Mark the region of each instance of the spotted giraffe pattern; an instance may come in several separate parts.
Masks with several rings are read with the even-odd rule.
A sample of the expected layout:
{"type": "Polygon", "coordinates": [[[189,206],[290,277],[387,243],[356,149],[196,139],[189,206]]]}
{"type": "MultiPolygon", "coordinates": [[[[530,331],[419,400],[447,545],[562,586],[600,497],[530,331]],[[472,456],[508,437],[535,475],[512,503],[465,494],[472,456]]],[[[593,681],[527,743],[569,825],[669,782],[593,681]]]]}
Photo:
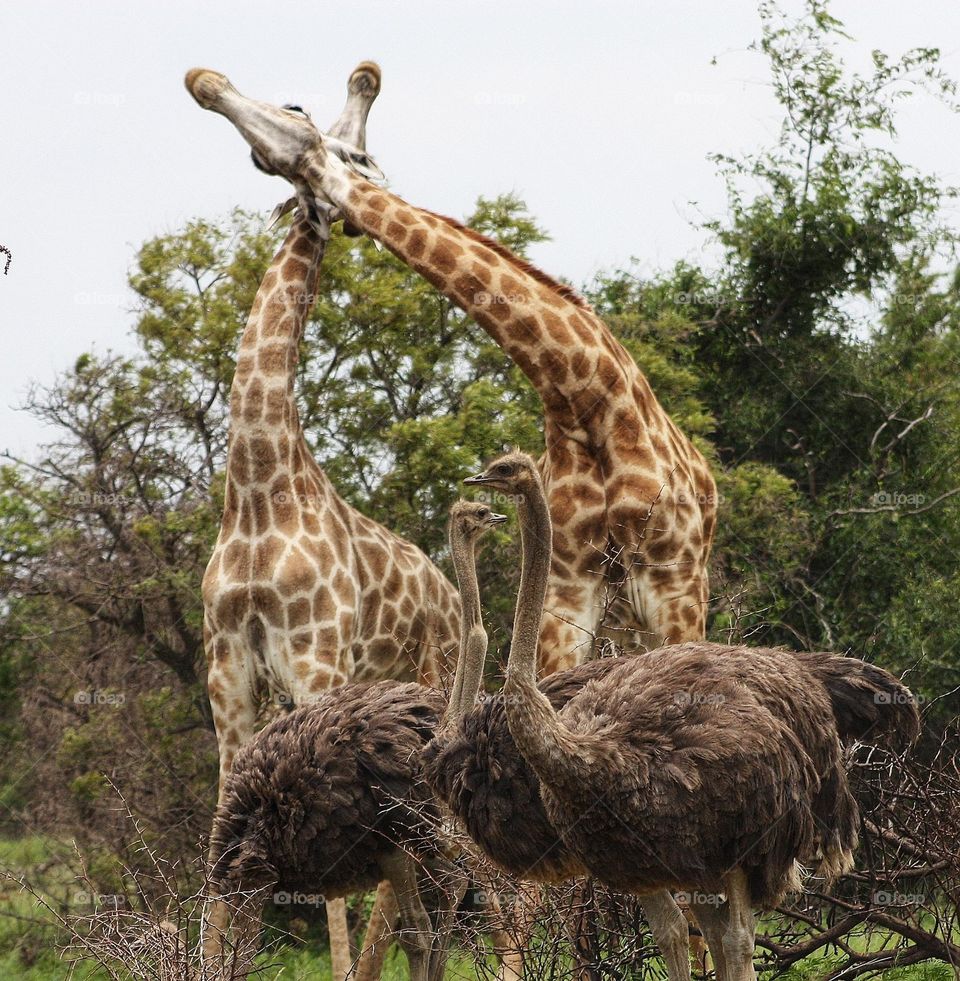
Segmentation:
{"type": "Polygon", "coordinates": [[[544,409],[546,449],[539,463],[554,524],[554,550],[540,641],[540,670],[544,675],[585,660],[604,624],[647,633],[647,646],[703,638],[709,592],[707,567],[716,519],[716,487],[705,459],[660,405],[641,369],[582,297],[492,241],[448,218],[424,211],[336,166],[323,166],[326,154],[306,174],[310,185],[327,193],[354,225],[381,242],[476,320],[528,376],[540,395],[544,409]]]}
{"type": "Polygon", "coordinates": [[[299,703],[348,680],[391,678],[436,684],[451,668],[448,658],[459,636],[459,600],[455,589],[420,549],[352,508],[338,494],[313,457],[302,432],[294,396],[295,371],[303,328],[313,300],[326,240],[298,216],[261,283],[242,338],[230,398],[230,431],[222,525],[202,583],[209,692],[220,749],[221,787],[237,749],[252,734],[259,700],[269,692],[299,703]]]}

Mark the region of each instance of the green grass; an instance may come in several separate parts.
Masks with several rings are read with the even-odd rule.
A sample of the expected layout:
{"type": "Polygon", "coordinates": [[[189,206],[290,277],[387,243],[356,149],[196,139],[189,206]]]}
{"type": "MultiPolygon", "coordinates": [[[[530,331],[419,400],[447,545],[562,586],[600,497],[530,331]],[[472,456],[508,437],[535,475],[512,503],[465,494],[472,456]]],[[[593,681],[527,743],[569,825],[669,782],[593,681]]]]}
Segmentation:
{"type": "MultiPolygon", "coordinates": [[[[309,949],[286,946],[271,954],[263,954],[258,960],[258,967],[263,969],[260,978],[264,981],[316,981],[330,977],[330,960],[326,951],[318,952],[309,949]]],[[[395,946],[387,956],[381,981],[408,981],[409,975],[405,955],[395,946]]],[[[448,961],[444,977],[452,981],[475,981],[477,976],[471,959],[461,957],[454,953],[448,961]]]]}

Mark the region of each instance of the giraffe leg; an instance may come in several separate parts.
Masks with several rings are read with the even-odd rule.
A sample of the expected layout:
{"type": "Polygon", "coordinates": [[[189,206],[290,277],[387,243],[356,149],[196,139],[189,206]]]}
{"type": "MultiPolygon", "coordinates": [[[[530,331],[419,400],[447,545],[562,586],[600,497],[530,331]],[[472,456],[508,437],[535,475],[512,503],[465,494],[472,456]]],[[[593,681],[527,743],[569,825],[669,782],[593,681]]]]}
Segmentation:
{"type": "MultiPolygon", "coordinates": [[[[221,639],[208,647],[208,654],[215,650],[218,656],[209,658],[208,687],[219,752],[218,808],[222,801],[228,776],[237,750],[254,732],[257,708],[246,684],[240,687],[231,680],[241,672],[242,652],[221,639]],[[234,672],[227,676],[217,663],[235,665],[234,672]]],[[[229,909],[223,900],[207,899],[201,923],[201,947],[204,958],[222,958],[224,933],[231,918],[229,909]]]]}
{"type": "Polygon", "coordinates": [[[420,896],[417,879],[416,864],[413,858],[402,852],[396,852],[381,864],[387,874],[395,892],[400,912],[401,928],[399,940],[407,955],[411,981],[434,981],[430,977],[430,964],[433,945],[432,925],[420,896]]]}
{"type": "Polygon", "coordinates": [[[399,909],[395,893],[389,881],[385,880],[379,884],[373,909],[371,913],[361,951],[353,977],[354,981],[378,981],[382,973],[385,955],[391,943],[397,928],[399,917],[399,909]]]}
{"type": "Polygon", "coordinates": [[[751,898],[745,874],[738,868],[724,877],[727,896],[726,910],[727,918],[726,927],[722,939],[723,956],[727,969],[728,981],[755,981],[756,977],[754,966],[755,938],[755,919],[751,905],[751,898]]]}
{"type": "MultiPolygon", "coordinates": [[[[333,981],[343,981],[354,976],[354,958],[351,950],[345,898],[337,897],[326,900],[326,911],[331,961],[331,974],[333,981]]],[[[309,689],[313,677],[309,676],[303,679],[294,680],[290,687],[289,693],[293,700],[294,705],[306,705],[317,695],[309,689]]],[[[304,645],[314,651],[318,660],[325,663],[332,659],[319,645],[304,645]]]]}
{"type": "Polygon", "coordinates": [[[689,930],[686,918],[669,891],[661,890],[641,897],[641,901],[654,939],[660,949],[670,981],[690,981],[691,975],[689,948],[689,930]]]}
{"type": "Polygon", "coordinates": [[[490,932],[494,947],[500,962],[500,966],[497,977],[498,981],[522,981],[524,974],[524,954],[534,927],[535,911],[538,900],[535,887],[519,881],[515,901],[507,913],[503,912],[498,895],[491,880],[489,884],[489,894],[495,917],[503,925],[490,932]]]}
{"type": "Polygon", "coordinates": [[[254,970],[254,963],[259,947],[259,937],[265,893],[261,890],[252,895],[237,895],[233,901],[221,898],[211,901],[208,905],[201,951],[202,975],[203,979],[245,979],[254,970]],[[228,940],[228,929],[231,935],[228,940]]]}
{"type": "Polygon", "coordinates": [[[216,655],[208,658],[209,665],[207,683],[219,754],[218,804],[222,801],[226,780],[238,750],[253,734],[256,726],[258,707],[251,691],[245,667],[246,653],[239,644],[216,638],[211,646],[216,655]]]}
{"type": "Polygon", "coordinates": [[[715,970],[717,981],[728,981],[729,977],[723,945],[723,938],[728,926],[726,905],[710,901],[716,898],[695,893],[695,917],[703,933],[715,970]]]}

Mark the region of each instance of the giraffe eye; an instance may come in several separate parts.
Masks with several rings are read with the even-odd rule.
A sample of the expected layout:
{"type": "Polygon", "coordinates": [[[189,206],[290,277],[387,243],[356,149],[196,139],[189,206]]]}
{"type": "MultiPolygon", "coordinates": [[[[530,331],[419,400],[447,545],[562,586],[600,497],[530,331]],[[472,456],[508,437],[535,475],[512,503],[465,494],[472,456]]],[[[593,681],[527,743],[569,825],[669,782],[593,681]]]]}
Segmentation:
{"type": "Polygon", "coordinates": [[[282,107],[287,111],[294,112],[303,116],[308,116],[304,109],[300,106],[295,104],[287,104],[282,107]]]}

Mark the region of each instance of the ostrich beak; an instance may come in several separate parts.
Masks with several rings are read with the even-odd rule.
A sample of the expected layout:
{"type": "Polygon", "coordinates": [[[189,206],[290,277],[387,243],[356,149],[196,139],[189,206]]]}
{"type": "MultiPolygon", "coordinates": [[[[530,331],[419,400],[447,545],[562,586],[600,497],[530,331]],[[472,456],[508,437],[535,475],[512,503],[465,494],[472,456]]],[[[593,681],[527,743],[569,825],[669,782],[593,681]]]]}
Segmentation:
{"type": "Polygon", "coordinates": [[[491,513],[487,518],[488,523],[495,525],[505,523],[508,519],[506,515],[497,513],[491,513]]]}
{"type": "Polygon", "coordinates": [[[463,479],[462,483],[465,485],[472,486],[483,485],[487,483],[492,482],[492,478],[483,473],[463,479]]]}

